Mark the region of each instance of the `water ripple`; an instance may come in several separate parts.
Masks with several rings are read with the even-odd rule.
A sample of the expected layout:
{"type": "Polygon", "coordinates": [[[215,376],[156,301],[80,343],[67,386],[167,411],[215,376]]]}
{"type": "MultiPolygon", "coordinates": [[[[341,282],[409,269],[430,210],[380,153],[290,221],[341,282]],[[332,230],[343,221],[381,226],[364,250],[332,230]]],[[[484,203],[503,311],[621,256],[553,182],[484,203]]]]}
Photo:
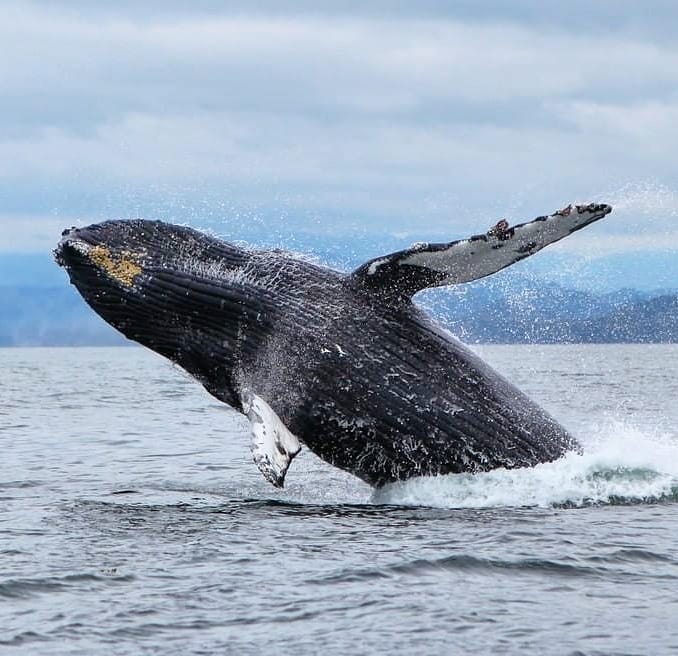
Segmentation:
{"type": "Polygon", "coordinates": [[[597,578],[609,576],[611,572],[608,569],[541,559],[530,559],[513,561],[475,557],[468,555],[452,555],[436,559],[421,559],[374,568],[344,571],[337,574],[310,581],[317,583],[341,583],[380,578],[387,578],[396,574],[415,575],[430,573],[435,574],[445,571],[478,572],[494,576],[502,570],[509,572],[526,573],[549,576],[597,578]]]}
{"type": "Polygon", "coordinates": [[[104,576],[92,574],[71,574],[60,577],[30,578],[9,579],[0,583],[0,597],[11,599],[29,598],[40,594],[58,592],[76,588],[82,583],[95,583],[107,585],[115,583],[121,583],[133,581],[134,577],[130,575],[116,575],[104,576]]]}

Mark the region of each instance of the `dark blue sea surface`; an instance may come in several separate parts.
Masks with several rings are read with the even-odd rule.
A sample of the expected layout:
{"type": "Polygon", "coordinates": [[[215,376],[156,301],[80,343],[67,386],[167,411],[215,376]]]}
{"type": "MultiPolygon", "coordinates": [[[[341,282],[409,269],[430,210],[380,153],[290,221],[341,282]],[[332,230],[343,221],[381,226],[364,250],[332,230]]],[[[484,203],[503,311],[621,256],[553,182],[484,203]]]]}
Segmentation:
{"type": "Polygon", "coordinates": [[[478,348],[481,354],[575,433],[585,445],[585,453],[532,469],[410,480],[375,492],[359,481],[323,463],[306,450],[293,462],[283,492],[270,487],[250,460],[247,420],[207,395],[198,384],[160,358],[142,349],[0,349],[0,654],[514,654],[678,654],[678,345],[587,346],[498,346],[478,348]]]}

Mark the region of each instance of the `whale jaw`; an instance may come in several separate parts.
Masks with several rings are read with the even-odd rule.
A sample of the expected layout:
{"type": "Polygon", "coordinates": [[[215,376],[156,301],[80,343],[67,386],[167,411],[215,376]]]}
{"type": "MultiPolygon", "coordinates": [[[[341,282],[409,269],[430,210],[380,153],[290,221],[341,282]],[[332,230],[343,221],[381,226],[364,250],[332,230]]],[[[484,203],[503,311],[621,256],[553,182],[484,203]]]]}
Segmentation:
{"type": "Polygon", "coordinates": [[[239,409],[240,401],[233,380],[233,372],[238,360],[238,336],[242,331],[244,290],[225,282],[224,273],[238,271],[247,258],[247,252],[224,242],[218,242],[203,234],[188,228],[150,221],[111,221],[86,227],[66,229],[54,253],[56,262],[66,270],[72,283],[90,307],[107,322],[129,339],[137,342],[166,357],[186,370],[201,382],[210,394],[239,409]]]}

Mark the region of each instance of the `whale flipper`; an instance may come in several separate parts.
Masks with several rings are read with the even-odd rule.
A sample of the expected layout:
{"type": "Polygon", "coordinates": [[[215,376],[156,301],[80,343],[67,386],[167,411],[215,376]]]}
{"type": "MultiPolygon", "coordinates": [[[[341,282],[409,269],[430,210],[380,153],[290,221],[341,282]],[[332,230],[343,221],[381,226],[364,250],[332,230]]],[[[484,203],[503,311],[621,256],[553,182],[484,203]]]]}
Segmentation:
{"type": "Polygon", "coordinates": [[[405,299],[425,288],[468,282],[490,275],[537,252],[546,246],[557,241],[607,215],[612,209],[609,205],[599,204],[569,206],[550,215],[538,217],[532,221],[509,227],[507,221],[502,220],[486,233],[447,243],[427,243],[415,244],[410,248],[377,258],[363,264],[351,274],[352,281],[360,288],[405,299]]]}
{"type": "Polygon", "coordinates": [[[300,452],[301,448],[299,441],[286,427],[271,407],[260,397],[246,390],[243,396],[243,410],[250,421],[252,428],[252,442],[251,446],[254,462],[267,480],[276,487],[283,487],[286,473],[293,458],[300,452]]]}

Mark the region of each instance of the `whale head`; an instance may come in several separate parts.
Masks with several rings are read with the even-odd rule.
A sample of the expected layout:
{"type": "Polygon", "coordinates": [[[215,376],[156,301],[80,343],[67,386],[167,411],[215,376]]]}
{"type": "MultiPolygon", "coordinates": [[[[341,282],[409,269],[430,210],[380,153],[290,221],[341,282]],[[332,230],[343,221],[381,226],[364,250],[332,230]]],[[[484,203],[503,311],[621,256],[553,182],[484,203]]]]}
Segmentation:
{"type": "Polygon", "coordinates": [[[72,283],[95,312],[127,337],[144,345],[177,363],[197,378],[217,397],[233,405],[232,390],[228,380],[233,368],[243,316],[248,306],[242,303],[244,291],[241,282],[250,257],[249,251],[189,228],[155,221],[134,220],[130,221],[109,221],[84,227],[65,229],[54,253],[57,263],[66,269],[72,283]]]}

